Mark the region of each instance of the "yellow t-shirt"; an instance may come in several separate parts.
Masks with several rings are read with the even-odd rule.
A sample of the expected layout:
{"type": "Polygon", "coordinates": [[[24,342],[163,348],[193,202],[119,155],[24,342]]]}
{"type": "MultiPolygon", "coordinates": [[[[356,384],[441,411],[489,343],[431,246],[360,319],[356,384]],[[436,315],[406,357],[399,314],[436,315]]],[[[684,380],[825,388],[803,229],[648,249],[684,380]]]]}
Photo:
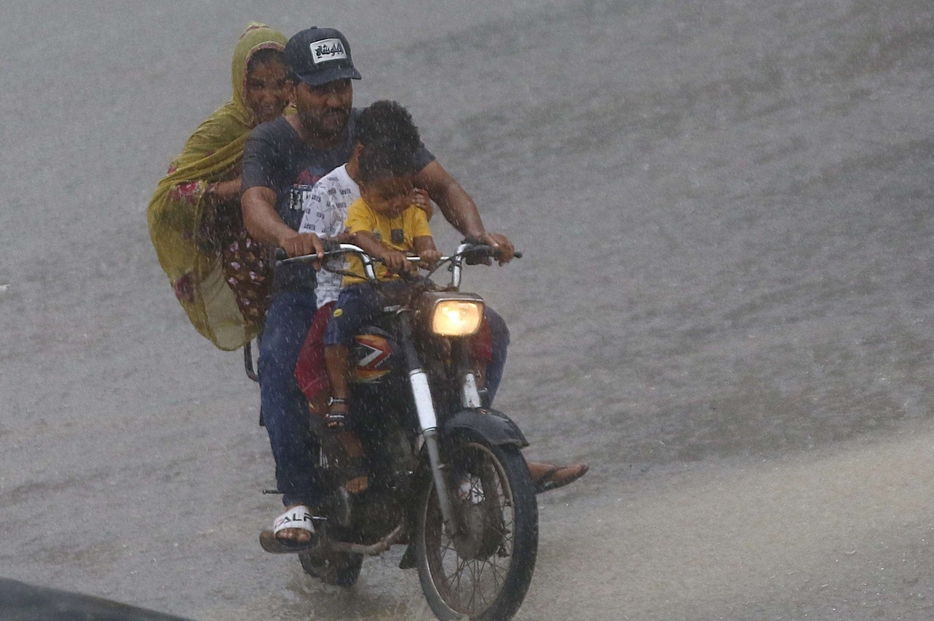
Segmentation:
{"type": "MultiPolygon", "coordinates": [[[[349,206],[345,226],[350,233],[368,232],[379,241],[390,248],[408,254],[414,253],[414,237],[431,236],[425,211],[413,205],[407,208],[398,216],[391,218],[376,212],[360,197],[349,206]]],[[[358,276],[344,276],[343,286],[365,281],[363,266],[359,257],[354,255],[349,258],[348,270],[358,276]]],[[[381,263],[375,265],[377,277],[382,280],[387,278],[387,267],[381,263]]],[[[393,275],[394,279],[399,275],[393,275]]]]}

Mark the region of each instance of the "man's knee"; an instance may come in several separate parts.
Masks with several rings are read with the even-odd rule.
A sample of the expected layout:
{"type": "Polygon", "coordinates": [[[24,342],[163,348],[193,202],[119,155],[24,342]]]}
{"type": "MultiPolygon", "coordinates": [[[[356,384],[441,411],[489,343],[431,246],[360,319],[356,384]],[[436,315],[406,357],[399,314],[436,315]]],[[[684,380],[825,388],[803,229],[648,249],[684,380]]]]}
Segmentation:
{"type": "Polygon", "coordinates": [[[259,370],[261,387],[265,384],[281,386],[285,383],[294,382],[294,371],[302,345],[312,322],[316,308],[313,294],[309,296],[293,296],[274,300],[273,304],[267,314],[266,326],[261,343],[259,361],[259,370]]]}
{"type": "Polygon", "coordinates": [[[270,348],[269,350],[261,351],[258,364],[258,368],[261,388],[273,385],[280,386],[284,383],[294,379],[294,371],[297,361],[297,357],[283,356],[281,351],[270,348]]]}
{"type": "Polygon", "coordinates": [[[491,338],[495,349],[497,346],[505,348],[510,344],[510,334],[505,321],[497,312],[486,306],[485,311],[486,319],[490,329],[491,338]]]}

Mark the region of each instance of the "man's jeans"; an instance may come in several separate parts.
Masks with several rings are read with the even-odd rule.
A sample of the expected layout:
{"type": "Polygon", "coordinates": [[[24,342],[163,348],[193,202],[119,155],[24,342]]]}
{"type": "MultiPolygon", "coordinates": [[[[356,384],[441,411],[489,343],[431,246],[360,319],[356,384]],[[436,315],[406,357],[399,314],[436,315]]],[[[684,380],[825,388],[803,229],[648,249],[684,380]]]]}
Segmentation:
{"type": "Polygon", "coordinates": [[[261,391],[262,412],[276,465],[277,488],[283,493],[283,503],[287,506],[297,504],[313,505],[320,498],[320,487],[315,476],[316,469],[314,443],[309,427],[309,410],[307,401],[300,390],[294,373],[298,356],[316,311],[316,299],[313,291],[305,289],[278,292],[273,295],[266,317],[261,343],[258,367],[261,391]]]}
{"type": "Polygon", "coordinates": [[[490,329],[492,352],[492,357],[487,366],[485,384],[491,405],[503,376],[510,336],[505,322],[500,315],[485,305],[484,314],[490,329]]]}

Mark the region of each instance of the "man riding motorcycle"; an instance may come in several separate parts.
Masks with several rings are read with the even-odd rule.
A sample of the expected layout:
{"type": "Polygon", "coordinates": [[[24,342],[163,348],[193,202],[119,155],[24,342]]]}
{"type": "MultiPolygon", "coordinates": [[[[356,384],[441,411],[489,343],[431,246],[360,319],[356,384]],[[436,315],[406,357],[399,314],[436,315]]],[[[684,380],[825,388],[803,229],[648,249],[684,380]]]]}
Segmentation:
{"type": "MultiPolygon", "coordinates": [[[[241,202],[245,226],[254,238],[269,246],[283,247],[290,256],[313,254],[323,257],[324,247],[316,234],[297,232],[304,212],[290,201],[290,189],[295,185],[311,186],[321,177],[349,160],[354,147],[353,128],[359,112],[352,107],[353,91],[351,80],[362,78],[353,65],[349,43],[341,32],[327,28],[311,28],[294,35],[286,47],[286,61],[298,81],[291,86],[291,99],[298,113],[260,125],[250,135],[244,152],[241,202]]],[[[259,360],[262,409],[276,464],[277,483],[286,507],[313,506],[323,493],[316,478],[306,401],[295,380],[294,371],[298,355],[317,308],[314,291],[315,275],[306,265],[288,265],[276,270],[274,290],[266,318],[259,360]]],[[[417,152],[415,185],[425,190],[451,224],[466,237],[494,246],[502,264],[514,257],[513,244],[503,235],[486,231],[474,201],[424,147],[417,152]]],[[[587,466],[565,466],[565,472],[546,464],[530,464],[533,480],[543,486],[542,473],[550,476],[555,487],[583,476],[587,466]]],[[[300,516],[298,528],[283,528],[276,536],[294,545],[306,544],[311,537],[300,516]]]]}

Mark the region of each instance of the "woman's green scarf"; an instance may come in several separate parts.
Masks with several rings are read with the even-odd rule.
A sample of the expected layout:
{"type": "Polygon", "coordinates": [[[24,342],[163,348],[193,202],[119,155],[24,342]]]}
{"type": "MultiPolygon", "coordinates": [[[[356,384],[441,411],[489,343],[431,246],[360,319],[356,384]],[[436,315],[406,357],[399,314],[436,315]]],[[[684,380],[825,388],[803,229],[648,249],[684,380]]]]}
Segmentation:
{"type": "Polygon", "coordinates": [[[160,181],[148,208],[149,231],[160,262],[191,322],[199,332],[223,350],[234,350],[248,342],[260,331],[261,325],[245,317],[239,309],[236,297],[225,279],[221,252],[212,236],[211,211],[205,207],[204,193],[209,184],[234,178],[238,175],[247,136],[257,122],[244,99],[248,63],[253,54],[263,49],[285,50],[286,36],[254,21],[246,30],[236,46],[232,66],[233,97],[201,125],[188,140],[182,153],[171,163],[168,174],[160,181]]]}

